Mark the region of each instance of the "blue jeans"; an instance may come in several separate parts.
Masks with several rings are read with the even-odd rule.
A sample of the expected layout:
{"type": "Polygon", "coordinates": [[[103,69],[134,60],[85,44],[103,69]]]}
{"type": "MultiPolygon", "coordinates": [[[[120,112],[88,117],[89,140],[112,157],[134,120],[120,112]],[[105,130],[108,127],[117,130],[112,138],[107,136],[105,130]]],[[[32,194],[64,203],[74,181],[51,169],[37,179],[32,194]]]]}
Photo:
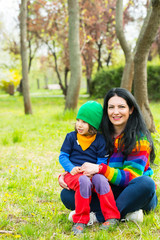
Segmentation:
{"type": "MultiPolygon", "coordinates": [[[[127,213],[133,212],[137,210],[142,209],[146,212],[148,212],[156,207],[158,202],[156,194],[155,183],[150,177],[146,176],[140,176],[130,181],[129,185],[125,188],[111,184],[111,186],[116,202],[116,204],[121,215],[121,218],[124,218],[127,213]]],[[[66,208],[73,210],[75,209],[75,203],[74,196],[75,192],[71,190],[63,189],[61,192],[61,199],[66,208]]],[[[104,222],[104,218],[102,214],[99,201],[97,195],[93,192],[90,206],[90,210],[96,213],[96,216],[99,222],[104,222]]]]}

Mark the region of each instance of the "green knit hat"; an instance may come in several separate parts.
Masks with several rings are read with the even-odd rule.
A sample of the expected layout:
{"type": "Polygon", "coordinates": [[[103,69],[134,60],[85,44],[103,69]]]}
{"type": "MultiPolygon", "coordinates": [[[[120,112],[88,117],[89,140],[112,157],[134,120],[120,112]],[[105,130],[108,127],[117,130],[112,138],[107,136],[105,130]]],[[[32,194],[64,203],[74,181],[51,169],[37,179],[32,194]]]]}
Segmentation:
{"type": "Polygon", "coordinates": [[[89,101],[87,102],[81,106],[78,112],[76,119],[80,119],[86,122],[98,130],[100,126],[102,118],[103,113],[103,109],[101,105],[101,104],[97,103],[99,102],[93,101],[89,101]]]}

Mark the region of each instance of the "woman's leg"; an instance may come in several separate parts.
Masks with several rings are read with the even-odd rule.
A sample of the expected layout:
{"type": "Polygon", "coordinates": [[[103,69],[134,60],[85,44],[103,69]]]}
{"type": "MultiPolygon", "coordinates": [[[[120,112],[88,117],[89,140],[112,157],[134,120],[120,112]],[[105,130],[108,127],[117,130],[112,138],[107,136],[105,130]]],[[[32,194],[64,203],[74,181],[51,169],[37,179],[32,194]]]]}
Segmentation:
{"type": "MultiPolygon", "coordinates": [[[[157,206],[157,198],[155,189],[155,185],[154,180],[147,176],[140,176],[130,181],[129,185],[124,189],[122,191],[117,198],[116,201],[117,206],[121,214],[121,218],[124,218],[126,214],[132,212],[142,209],[146,211],[149,211],[153,209],[157,206]]],[[[113,194],[116,190],[116,189],[113,185],[113,194]]]]}
{"type": "Polygon", "coordinates": [[[60,194],[61,200],[63,204],[64,204],[67,209],[71,210],[75,210],[75,196],[74,198],[75,194],[75,191],[71,190],[63,189],[60,194]]]}
{"type": "MultiPolygon", "coordinates": [[[[146,211],[149,211],[157,206],[157,198],[155,188],[155,184],[153,180],[149,177],[145,176],[141,176],[132,180],[126,188],[123,188],[119,186],[112,185],[111,187],[116,200],[116,204],[121,214],[121,218],[124,218],[127,213],[133,212],[137,210],[142,209],[146,211]]],[[[63,203],[66,207],[67,208],[71,210],[75,210],[75,201],[74,197],[75,193],[74,191],[70,190],[63,189],[61,192],[61,199],[63,203]]],[[[96,216],[99,222],[104,222],[104,218],[102,213],[101,210],[99,200],[96,193],[92,193],[92,198],[90,206],[91,210],[92,211],[96,213],[96,216]]]]}

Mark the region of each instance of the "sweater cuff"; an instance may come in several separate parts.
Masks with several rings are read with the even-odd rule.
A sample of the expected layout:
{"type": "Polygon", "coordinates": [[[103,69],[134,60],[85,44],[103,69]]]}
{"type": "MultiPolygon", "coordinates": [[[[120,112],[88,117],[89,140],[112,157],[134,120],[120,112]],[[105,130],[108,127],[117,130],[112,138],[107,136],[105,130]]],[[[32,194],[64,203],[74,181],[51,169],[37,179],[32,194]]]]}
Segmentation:
{"type": "Polygon", "coordinates": [[[99,165],[99,172],[97,173],[104,175],[106,173],[107,169],[107,165],[103,163],[99,165]]]}

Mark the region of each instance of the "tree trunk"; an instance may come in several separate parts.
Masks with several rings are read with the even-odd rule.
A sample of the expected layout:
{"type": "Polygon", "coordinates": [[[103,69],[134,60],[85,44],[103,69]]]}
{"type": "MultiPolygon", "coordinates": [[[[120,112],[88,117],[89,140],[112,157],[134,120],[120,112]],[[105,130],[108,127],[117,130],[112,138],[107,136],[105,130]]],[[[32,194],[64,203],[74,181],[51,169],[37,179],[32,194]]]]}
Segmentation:
{"type": "Polygon", "coordinates": [[[121,87],[123,87],[131,91],[132,82],[134,78],[134,94],[137,101],[141,109],[148,128],[151,132],[155,132],[155,127],[152,114],[149,107],[148,97],[147,84],[147,61],[150,48],[153,41],[156,35],[158,28],[160,24],[160,0],[152,0],[149,7],[146,18],[140,32],[134,51],[132,52],[125,38],[123,30],[123,0],[117,0],[116,7],[116,32],[121,46],[124,52],[126,61],[122,79],[121,83],[121,87]]]}
{"type": "Polygon", "coordinates": [[[22,81],[23,91],[24,105],[25,114],[32,114],[32,110],[29,91],[28,73],[28,66],[27,49],[27,24],[26,26],[27,18],[27,0],[21,0],[20,18],[20,32],[21,52],[22,70],[22,81]]]}
{"type": "Polygon", "coordinates": [[[106,60],[106,62],[107,68],[109,66],[111,59],[111,54],[112,56],[111,52],[110,52],[106,60]]]}
{"type": "Polygon", "coordinates": [[[123,0],[117,0],[116,7],[116,31],[117,37],[123,50],[125,57],[125,65],[121,82],[121,87],[128,89],[130,92],[132,88],[132,86],[134,70],[133,53],[132,55],[131,47],[129,46],[124,34],[123,27],[123,0]]]}
{"type": "Polygon", "coordinates": [[[67,84],[63,85],[60,73],[58,68],[58,64],[57,59],[56,50],[55,41],[53,41],[53,51],[52,49],[46,41],[46,43],[52,54],[54,58],[55,64],[55,68],[56,72],[59,82],[60,87],[65,97],[66,97],[67,91],[67,85],[65,85],[67,84]]]}
{"type": "Polygon", "coordinates": [[[78,0],[68,0],[68,4],[69,24],[69,53],[70,67],[71,73],[70,82],[68,87],[66,101],[65,105],[65,109],[76,109],[78,102],[79,93],[80,89],[81,77],[81,59],[80,50],[79,31],[79,5],[78,0]]]}
{"type": "Polygon", "coordinates": [[[31,68],[32,62],[38,49],[38,46],[35,47],[34,51],[32,51],[32,44],[30,39],[28,40],[29,50],[29,60],[28,69],[28,73],[29,73],[31,68]]]}
{"type": "Polygon", "coordinates": [[[98,63],[97,70],[98,71],[103,68],[102,62],[101,59],[101,53],[102,43],[103,43],[101,39],[99,44],[97,41],[98,52],[97,65],[98,63]]]}
{"type": "Polygon", "coordinates": [[[91,83],[91,78],[93,66],[92,57],[91,58],[88,52],[87,54],[87,50],[86,52],[82,54],[85,65],[86,79],[86,89],[88,94],[91,95],[91,87],[90,89],[91,83]]]}
{"type": "Polygon", "coordinates": [[[64,95],[66,96],[67,95],[68,81],[68,74],[70,70],[67,66],[65,68],[64,79],[65,93],[64,95]]]}
{"type": "Polygon", "coordinates": [[[153,42],[160,24],[160,0],[152,0],[145,20],[140,33],[137,43],[135,52],[134,63],[134,94],[137,101],[141,109],[148,128],[151,132],[155,132],[155,127],[152,114],[149,107],[148,95],[147,86],[147,61],[149,52],[152,42],[153,42]]]}

